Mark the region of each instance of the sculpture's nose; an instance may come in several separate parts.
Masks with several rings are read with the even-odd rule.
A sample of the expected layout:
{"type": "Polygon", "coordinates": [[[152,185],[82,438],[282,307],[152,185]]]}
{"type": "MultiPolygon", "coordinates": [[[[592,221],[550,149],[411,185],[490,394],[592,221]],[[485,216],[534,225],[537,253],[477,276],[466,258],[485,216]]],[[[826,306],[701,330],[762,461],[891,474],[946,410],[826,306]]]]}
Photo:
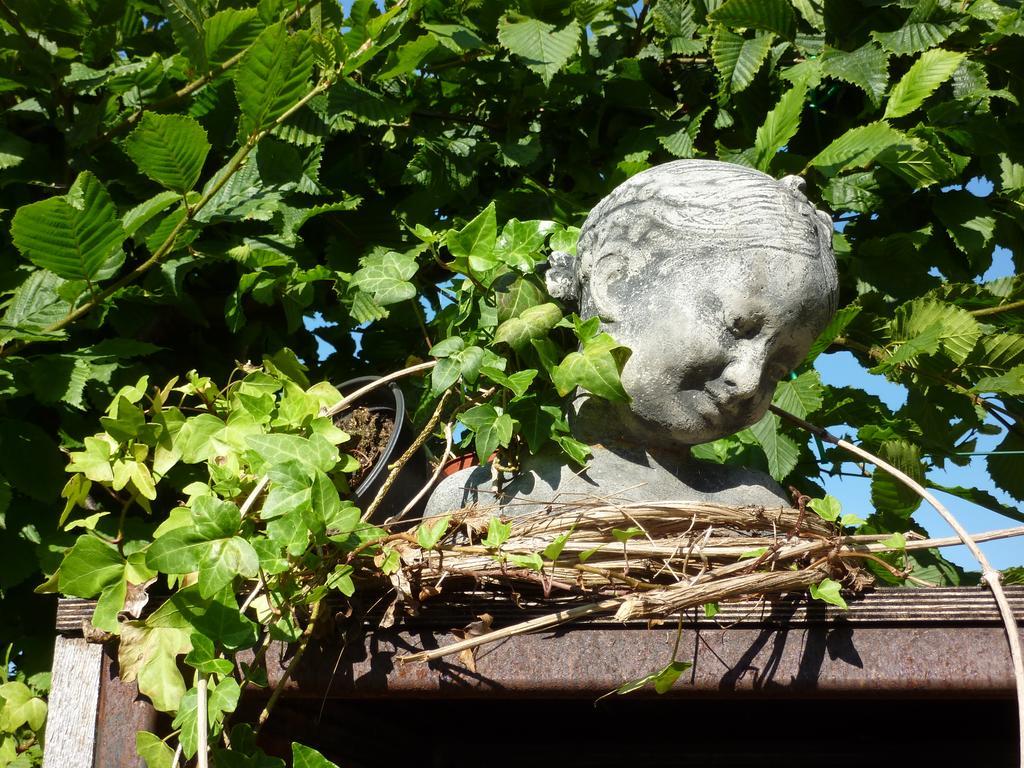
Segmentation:
{"type": "Polygon", "coordinates": [[[759,355],[748,349],[736,353],[724,370],[721,376],[722,382],[732,404],[741,405],[757,396],[761,389],[763,366],[759,355]]]}

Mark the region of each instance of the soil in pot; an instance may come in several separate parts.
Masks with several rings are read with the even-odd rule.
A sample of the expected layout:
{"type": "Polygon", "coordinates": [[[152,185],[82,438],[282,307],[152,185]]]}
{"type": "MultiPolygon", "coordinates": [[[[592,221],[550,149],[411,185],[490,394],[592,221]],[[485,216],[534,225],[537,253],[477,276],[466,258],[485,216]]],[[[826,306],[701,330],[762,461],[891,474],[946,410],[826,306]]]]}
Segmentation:
{"type": "Polygon", "coordinates": [[[358,407],[334,419],[334,425],[351,436],[351,440],[342,446],[343,450],[356,458],[360,464],[360,468],[349,478],[351,488],[358,488],[374,466],[378,459],[387,449],[390,437],[394,428],[394,418],[391,412],[363,407],[358,407]]]}

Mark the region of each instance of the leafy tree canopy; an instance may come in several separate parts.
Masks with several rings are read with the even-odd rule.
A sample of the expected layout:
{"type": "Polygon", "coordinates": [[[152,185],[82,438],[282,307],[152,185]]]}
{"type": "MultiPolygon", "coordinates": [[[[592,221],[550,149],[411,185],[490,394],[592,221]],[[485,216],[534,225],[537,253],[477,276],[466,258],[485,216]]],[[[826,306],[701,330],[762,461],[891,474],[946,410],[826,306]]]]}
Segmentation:
{"type": "MultiPolygon", "coordinates": [[[[996,245],[1024,254],[1023,11],[1012,0],[654,0],[633,5],[612,0],[354,2],[348,15],[332,0],[0,0],[0,221],[0,594],[4,601],[0,646],[13,643],[23,670],[45,669],[53,606],[32,589],[101,598],[96,623],[114,632],[128,592],[157,574],[200,574],[176,599],[218,616],[219,635],[174,618],[123,625],[123,669],[178,719],[186,754],[194,751],[196,692],[177,673],[178,656],[213,679],[210,704],[215,729],[238,700],[237,683],[217,666],[223,654],[254,642],[230,587],[283,572],[314,544],[358,535],[335,474],[350,471],[342,434],[318,414],[340,397],[328,383],[436,359],[432,373],[405,386],[419,428],[437,410],[465,427],[465,447],[513,467],[520,453],[554,443],[572,461],[585,462],[587,448],[568,437],[560,399],[578,384],[605,398],[623,397],[616,374],[629,353],[546,295],[538,274],[550,251],[574,249],[577,228],[593,204],[629,175],[674,158],[709,157],[806,178],[810,197],[842,225],[834,240],[841,274],[841,310],[792,379],[779,386],[775,403],[822,426],[848,425],[861,443],[920,480],[930,468],[963,463],[981,433],[1002,435],[987,468],[998,487],[1024,501],[1024,475],[1011,452],[1024,450],[1024,283],[1018,275],[981,284],[996,245]],[[907,387],[908,402],[896,412],[859,390],[822,385],[812,360],[836,350],[850,350],[863,366],[907,387]],[[272,477],[258,526],[237,511],[264,472],[272,477]],[[981,198],[964,188],[976,176],[991,180],[993,191],[981,198]],[[303,321],[316,312],[327,323],[313,332],[303,321]],[[336,350],[319,361],[320,338],[336,350]]],[[[761,466],[782,482],[820,496],[820,475],[842,460],[770,416],[745,432],[695,450],[704,459],[761,466]]],[[[865,531],[911,531],[918,499],[877,473],[865,531]]],[[[4,689],[19,702],[0,723],[0,765],[39,721],[43,685],[14,680],[4,689]]],[[[944,489],[1021,521],[1024,516],[977,488],[944,489]]],[[[143,737],[139,748],[160,766],[167,745],[143,737]]],[[[310,750],[296,752],[296,765],[327,764],[310,750]]],[[[274,626],[282,637],[297,636],[287,615],[274,626]]],[[[329,583],[344,593],[349,575],[334,571],[329,583]]],[[[955,569],[934,567],[936,578],[959,579],[955,569]]]]}

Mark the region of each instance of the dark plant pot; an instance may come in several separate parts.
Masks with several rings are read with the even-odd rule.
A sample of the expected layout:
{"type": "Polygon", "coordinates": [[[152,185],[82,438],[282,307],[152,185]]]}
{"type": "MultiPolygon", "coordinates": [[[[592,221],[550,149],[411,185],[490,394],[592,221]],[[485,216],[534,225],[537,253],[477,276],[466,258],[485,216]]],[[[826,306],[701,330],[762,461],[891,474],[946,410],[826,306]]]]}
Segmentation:
{"type": "MultiPolygon", "coordinates": [[[[385,449],[369,472],[354,492],[354,500],[364,511],[374,500],[390,474],[388,466],[406,452],[416,438],[416,432],[407,417],[403,393],[398,385],[393,382],[368,393],[352,404],[352,408],[364,407],[372,412],[390,414],[394,420],[394,426],[385,449]]],[[[426,483],[430,475],[430,469],[426,451],[422,448],[410,458],[396,478],[370,522],[378,524],[401,513],[404,508],[426,483]]],[[[344,397],[381,377],[369,376],[348,380],[337,387],[344,397]]],[[[421,501],[403,516],[411,519],[420,517],[428,494],[421,501]]]]}

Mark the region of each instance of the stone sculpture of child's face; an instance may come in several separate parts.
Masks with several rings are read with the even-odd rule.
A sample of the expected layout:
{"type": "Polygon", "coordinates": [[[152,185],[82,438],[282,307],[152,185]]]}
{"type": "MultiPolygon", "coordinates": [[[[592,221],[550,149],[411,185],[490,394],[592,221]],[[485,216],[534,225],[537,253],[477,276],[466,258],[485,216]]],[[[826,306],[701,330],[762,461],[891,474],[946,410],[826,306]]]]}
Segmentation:
{"type": "Polygon", "coordinates": [[[582,316],[601,316],[604,329],[633,352],[622,373],[622,384],[632,400],[619,422],[637,440],[653,444],[697,444],[731,434],[759,420],[767,410],[777,382],[802,362],[812,343],[834,313],[837,285],[831,246],[831,222],[814,210],[791,181],[779,182],[755,171],[712,161],[682,161],[651,169],[620,186],[591,213],[581,235],[577,268],[582,316]]]}

